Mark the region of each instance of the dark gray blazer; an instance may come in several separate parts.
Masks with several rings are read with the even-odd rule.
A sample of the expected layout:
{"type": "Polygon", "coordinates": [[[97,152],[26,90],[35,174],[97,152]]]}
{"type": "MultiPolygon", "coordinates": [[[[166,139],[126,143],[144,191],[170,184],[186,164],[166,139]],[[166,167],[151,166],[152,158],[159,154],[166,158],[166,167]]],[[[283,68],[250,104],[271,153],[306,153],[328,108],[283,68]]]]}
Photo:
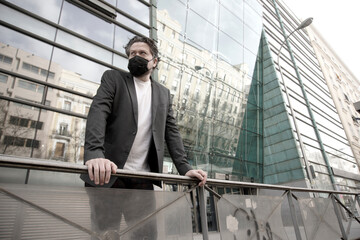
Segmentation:
{"type": "MultiPolygon", "coordinates": [[[[137,130],[138,108],[136,93],[133,77],[130,73],[113,70],[107,70],[102,77],[100,86],[94,98],[88,114],[85,138],[84,163],[88,160],[96,158],[105,158],[111,160],[117,165],[119,169],[123,168],[127,159],[136,135],[137,130]]],[[[187,171],[192,169],[187,160],[182,140],[173,115],[170,99],[170,94],[169,90],[160,84],[152,80],[152,143],[148,158],[151,171],[161,173],[163,168],[164,148],[164,142],[166,141],[170,155],[176,167],[180,174],[184,175],[187,171]]],[[[86,173],[80,176],[87,183],[94,185],[86,173]]],[[[109,183],[104,185],[106,187],[111,187],[117,178],[112,177],[109,183]]]]}

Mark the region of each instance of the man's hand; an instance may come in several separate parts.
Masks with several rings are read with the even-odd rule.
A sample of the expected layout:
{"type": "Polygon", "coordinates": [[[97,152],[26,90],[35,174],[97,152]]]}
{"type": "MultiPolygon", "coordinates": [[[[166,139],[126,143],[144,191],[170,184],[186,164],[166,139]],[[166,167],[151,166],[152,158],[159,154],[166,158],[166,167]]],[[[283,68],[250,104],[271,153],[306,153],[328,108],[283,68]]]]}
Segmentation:
{"type": "Polygon", "coordinates": [[[198,178],[200,181],[199,186],[204,186],[207,180],[207,173],[201,170],[189,170],[185,175],[185,176],[194,177],[198,178]]]}
{"type": "Polygon", "coordinates": [[[116,173],[117,167],[117,165],[111,161],[107,159],[101,158],[95,158],[97,159],[92,159],[87,161],[85,164],[88,168],[88,171],[89,177],[96,185],[100,184],[101,185],[106,184],[108,183],[110,179],[111,173],[116,173]]]}

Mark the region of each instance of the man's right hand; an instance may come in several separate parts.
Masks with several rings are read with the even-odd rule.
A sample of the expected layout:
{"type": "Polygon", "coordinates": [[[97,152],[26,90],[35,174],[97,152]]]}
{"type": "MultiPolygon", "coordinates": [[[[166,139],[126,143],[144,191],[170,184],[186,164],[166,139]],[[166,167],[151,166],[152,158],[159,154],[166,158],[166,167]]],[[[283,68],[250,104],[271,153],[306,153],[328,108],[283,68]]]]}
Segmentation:
{"type": "Polygon", "coordinates": [[[97,159],[93,159],[86,161],[85,165],[88,167],[88,171],[89,177],[96,185],[100,184],[101,185],[106,184],[108,183],[110,179],[111,173],[115,174],[117,169],[117,165],[111,161],[107,159],[101,158],[95,158],[97,159]]]}

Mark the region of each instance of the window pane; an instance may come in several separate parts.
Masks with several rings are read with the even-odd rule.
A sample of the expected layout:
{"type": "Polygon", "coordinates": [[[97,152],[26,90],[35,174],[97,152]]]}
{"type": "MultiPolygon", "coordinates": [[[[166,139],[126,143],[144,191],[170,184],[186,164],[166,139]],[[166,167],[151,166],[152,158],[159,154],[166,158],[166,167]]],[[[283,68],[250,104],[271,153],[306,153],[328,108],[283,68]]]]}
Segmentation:
{"type": "Polygon", "coordinates": [[[128,0],[120,0],[122,1],[118,1],[117,7],[122,10],[143,22],[147,24],[150,24],[150,12],[149,7],[142,3],[138,1],[128,0]]]}
{"type": "Polygon", "coordinates": [[[245,26],[244,29],[244,44],[248,50],[254,54],[255,55],[257,55],[260,41],[261,33],[262,32],[258,33],[254,32],[252,29],[245,26]]]}
{"type": "Polygon", "coordinates": [[[243,57],[244,59],[243,52],[244,50],[242,45],[241,45],[236,41],[227,35],[221,32],[219,34],[219,48],[218,46],[220,56],[228,63],[232,65],[239,65],[243,63],[243,57]]]}
{"type": "MultiPolygon", "coordinates": [[[[116,21],[117,21],[122,24],[123,24],[131,29],[136,31],[145,36],[149,36],[149,29],[130,19],[120,14],[117,14],[116,21]]],[[[115,43],[116,45],[116,40],[115,43]]]]}
{"type": "MultiPolygon", "coordinates": [[[[55,158],[56,159],[69,162],[80,163],[82,164],[81,152],[84,145],[85,135],[86,120],[58,113],[52,113],[53,123],[49,126],[51,130],[48,136],[43,136],[50,139],[47,143],[47,153],[44,157],[47,159],[55,158]]],[[[84,105],[80,102],[74,104],[74,108],[80,108],[84,105]]]]}
{"type": "Polygon", "coordinates": [[[108,69],[108,68],[102,65],[93,62],[73,54],[59,49],[55,48],[53,58],[51,65],[51,67],[59,66],[58,67],[74,73],[75,74],[79,75],[82,79],[99,83],[102,75],[104,71],[108,69]]]}
{"type": "Polygon", "coordinates": [[[123,57],[116,54],[114,54],[114,61],[113,65],[126,71],[128,71],[128,67],[127,69],[128,63],[128,59],[123,57]]]}
{"type": "Polygon", "coordinates": [[[217,39],[216,35],[217,35],[216,27],[205,20],[198,15],[194,12],[190,10],[188,12],[187,33],[187,37],[192,41],[210,52],[212,52],[216,51],[217,39]]]}
{"type": "MultiPolygon", "coordinates": [[[[219,26],[220,30],[224,32],[230,36],[238,42],[238,43],[243,44],[244,29],[243,22],[239,17],[243,16],[242,15],[242,14],[235,15],[227,9],[222,6],[220,8],[220,19],[219,26]]],[[[243,12],[242,10],[241,13],[243,12]]]]}
{"type": "Polygon", "coordinates": [[[244,5],[244,18],[245,24],[253,29],[253,31],[260,34],[261,33],[262,25],[261,5],[256,1],[252,1],[252,6],[249,6],[246,2],[244,5]]]}
{"type": "Polygon", "coordinates": [[[221,4],[227,9],[232,12],[232,14],[239,17],[239,18],[243,19],[244,6],[244,2],[243,1],[235,0],[227,0],[225,1],[221,1],[221,4]]]}
{"type": "MultiPolygon", "coordinates": [[[[35,131],[31,126],[30,122],[38,119],[39,110],[28,106],[15,103],[10,103],[8,106],[8,102],[0,99],[0,116],[2,116],[1,121],[2,126],[4,126],[2,134],[4,137],[2,142],[0,142],[0,150],[3,154],[21,156],[30,157],[32,150],[27,144],[27,142],[33,139],[35,131]],[[6,116],[5,113],[5,109],[6,111],[6,116]]],[[[39,150],[38,149],[33,152],[33,156],[39,157],[39,150]]],[[[41,121],[45,121],[42,118],[41,121]]]]}
{"type": "Polygon", "coordinates": [[[60,9],[62,1],[56,0],[46,0],[46,4],[45,5],[43,0],[33,0],[29,1],[19,0],[7,0],[29,11],[37,14],[44,18],[45,18],[56,23],[58,22],[59,15],[60,13],[60,9]]]}
{"type": "Polygon", "coordinates": [[[158,25],[160,23],[168,27],[166,28],[159,28],[158,34],[167,35],[168,35],[170,30],[175,30],[183,35],[184,35],[185,28],[186,22],[185,23],[187,10],[185,4],[178,1],[158,0],[158,8],[157,17],[158,25]]]}
{"type": "Polygon", "coordinates": [[[0,54],[10,48],[16,48],[8,50],[14,55],[8,57],[15,57],[15,55],[22,60],[26,58],[29,59],[33,58],[33,61],[40,61],[39,57],[46,60],[50,60],[51,51],[52,47],[51,46],[39,41],[19,33],[4,27],[0,26],[0,42],[6,44],[10,45],[0,49],[0,54]],[[16,50],[19,49],[19,52],[16,50]]]}
{"type": "MultiPolygon", "coordinates": [[[[112,48],[113,42],[113,37],[114,25],[101,19],[96,16],[73,5],[65,1],[60,21],[60,25],[61,25],[73,31],[107,46],[112,48]]],[[[75,48],[80,47],[79,45],[76,45],[75,48]]]]}
{"type": "Polygon", "coordinates": [[[50,25],[46,24],[28,16],[1,4],[0,5],[0,20],[2,20],[16,26],[43,37],[48,39],[50,40],[54,40],[55,34],[55,28],[51,27],[50,25]]]}
{"type": "Polygon", "coordinates": [[[115,45],[114,49],[120,52],[125,54],[125,51],[124,46],[128,43],[131,38],[135,36],[134,34],[124,29],[117,26],[115,28],[115,45]]]}
{"type": "Polygon", "coordinates": [[[27,100],[31,102],[33,102],[40,103],[42,99],[43,95],[43,90],[44,90],[43,86],[25,80],[19,79],[18,78],[16,88],[14,88],[15,92],[15,98],[21,99],[23,100],[27,100]]]}
{"type": "Polygon", "coordinates": [[[215,25],[217,25],[218,19],[218,9],[219,5],[217,1],[215,0],[189,0],[189,8],[200,15],[200,16],[204,18],[211,23],[215,25]]]}
{"type": "Polygon", "coordinates": [[[57,38],[57,42],[63,45],[73,49],[91,57],[95,58],[106,63],[111,64],[112,60],[112,54],[111,52],[100,47],[92,43],[86,41],[82,39],[76,37],[60,30],[58,32],[57,38]]]}
{"type": "Polygon", "coordinates": [[[8,81],[8,76],[3,74],[0,74],[0,81],[1,83],[5,83],[5,85],[8,81]]]}

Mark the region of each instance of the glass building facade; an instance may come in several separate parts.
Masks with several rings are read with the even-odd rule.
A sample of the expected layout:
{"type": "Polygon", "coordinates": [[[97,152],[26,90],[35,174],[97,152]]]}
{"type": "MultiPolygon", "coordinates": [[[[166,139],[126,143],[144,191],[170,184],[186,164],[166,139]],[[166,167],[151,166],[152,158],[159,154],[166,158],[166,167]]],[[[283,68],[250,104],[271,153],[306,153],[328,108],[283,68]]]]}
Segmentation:
{"type": "MultiPolygon", "coordinates": [[[[281,49],[280,60],[283,76],[279,74],[276,60],[277,54],[284,37],[297,27],[300,22],[282,3],[274,0],[154,0],[142,1],[128,0],[88,1],[56,0],[43,1],[37,0],[26,1],[10,0],[0,2],[0,114],[1,128],[0,148],[1,154],[71,162],[82,164],[83,158],[84,135],[87,113],[103,72],[108,69],[127,70],[127,58],[123,47],[131,37],[136,35],[149,36],[157,41],[161,60],[152,78],[168,88],[172,95],[174,113],[181,133],[190,163],[196,168],[204,169],[213,178],[276,184],[296,184],[309,187],[332,189],[336,188],[343,189],[356,188],[356,176],[359,172],[315,55],[305,30],[298,31],[289,40],[289,45],[281,49]]],[[[1,181],[21,181],[26,178],[26,172],[12,174],[4,167],[1,171],[1,181]]],[[[177,173],[167,154],[163,171],[167,173],[177,173]]]]}

